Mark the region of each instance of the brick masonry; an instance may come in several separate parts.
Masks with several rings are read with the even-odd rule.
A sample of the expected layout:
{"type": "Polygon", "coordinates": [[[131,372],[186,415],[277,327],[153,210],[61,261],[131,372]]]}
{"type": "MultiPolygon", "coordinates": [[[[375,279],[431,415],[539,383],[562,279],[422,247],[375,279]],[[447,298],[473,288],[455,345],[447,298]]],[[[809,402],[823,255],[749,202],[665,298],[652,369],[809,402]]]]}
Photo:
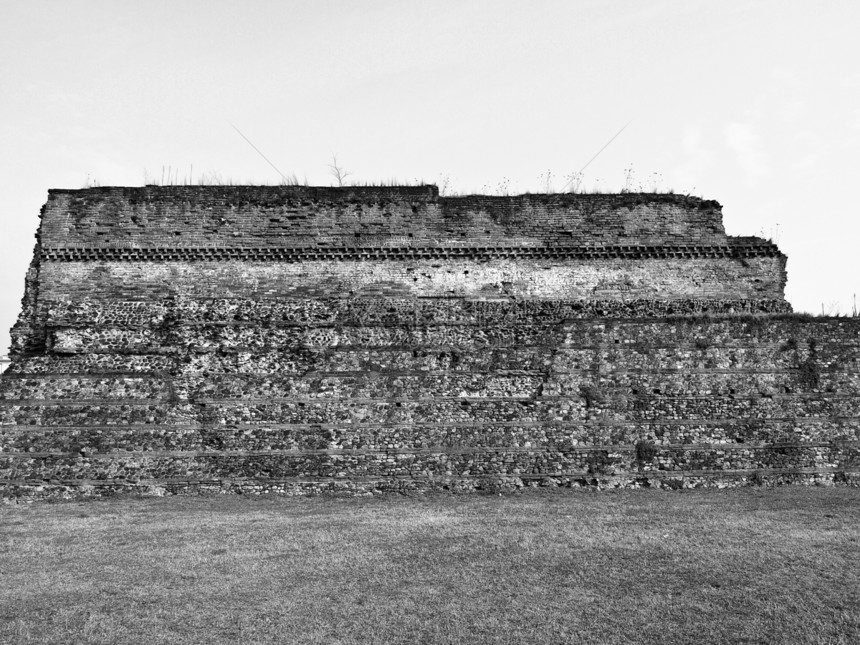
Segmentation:
{"type": "Polygon", "coordinates": [[[858,483],[860,477],[860,320],[795,316],[783,297],[786,257],[766,240],[726,236],[718,203],[674,195],[546,195],[440,198],[434,186],[339,189],[292,187],[147,187],[51,191],[43,215],[11,351],[12,363],[0,379],[0,494],[6,500],[122,492],[366,493],[379,491],[512,489],[522,486],[728,486],[755,483],[858,483]]]}

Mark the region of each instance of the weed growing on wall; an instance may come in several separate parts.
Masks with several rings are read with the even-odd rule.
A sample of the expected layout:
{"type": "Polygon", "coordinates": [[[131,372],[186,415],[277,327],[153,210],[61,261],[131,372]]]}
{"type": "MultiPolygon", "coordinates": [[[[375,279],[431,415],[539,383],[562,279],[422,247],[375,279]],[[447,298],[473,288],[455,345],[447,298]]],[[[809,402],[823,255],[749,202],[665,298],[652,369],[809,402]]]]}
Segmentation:
{"type": "Polygon", "coordinates": [[[538,182],[541,189],[544,194],[551,194],[555,193],[554,186],[553,174],[551,169],[547,169],[545,172],[538,175],[538,182]]]}
{"type": "Polygon", "coordinates": [[[640,440],[635,445],[635,450],[636,460],[640,463],[651,463],[657,454],[657,449],[653,441],[647,440],[640,440]]]}
{"type": "Polygon", "coordinates": [[[575,194],[581,192],[584,177],[584,173],[580,171],[569,174],[566,177],[566,184],[568,192],[575,194]]]}
{"type": "MultiPolygon", "coordinates": [[[[145,167],[143,171],[144,185],[149,186],[229,186],[252,185],[266,186],[274,185],[270,182],[246,181],[238,181],[230,177],[226,177],[218,170],[207,170],[195,175],[192,164],[187,171],[183,172],[180,168],[168,165],[162,167],[161,174],[151,174],[145,167]]],[[[301,181],[294,172],[282,176],[276,185],[287,186],[308,186],[308,181],[306,177],[301,181]]],[[[97,184],[84,186],[86,188],[100,186],[97,184]]]]}
{"type": "Polygon", "coordinates": [[[583,384],[580,388],[580,395],[585,401],[586,408],[591,408],[605,401],[605,395],[596,385],[590,384],[583,384]]]}
{"type": "MultiPolygon", "coordinates": [[[[581,171],[573,172],[561,177],[549,169],[537,176],[537,191],[526,190],[526,194],[600,194],[627,193],[674,194],[674,189],[662,187],[662,173],[654,171],[645,181],[638,181],[632,164],[625,169],[621,188],[605,188],[601,178],[595,178],[589,188],[585,188],[585,173],[581,171]],[[559,178],[563,178],[564,182],[559,190],[556,185],[559,178]]],[[[278,182],[249,180],[244,181],[235,179],[215,170],[207,170],[195,174],[193,163],[187,169],[169,164],[162,166],[160,172],[151,173],[147,168],[143,169],[143,184],[149,186],[310,186],[307,177],[300,179],[295,172],[282,174],[278,182]]],[[[333,178],[335,187],[384,187],[429,185],[421,179],[405,180],[394,178],[377,181],[358,181],[351,179],[353,172],[345,168],[338,160],[337,155],[332,155],[332,163],[326,164],[327,173],[333,178]]],[[[509,178],[503,177],[497,182],[488,182],[482,185],[479,194],[456,190],[449,174],[441,174],[437,186],[441,197],[463,196],[469,194],[508,196],[518,193],[510,188],[514,182],[509,178]]],[[[88,175],[81,188],[94,188],[103,186],[102,182],[88,175]]],[[[769,235],[760,230],[759,235],[775,241],[778,234],[778,228],[776,235],[769,235]]]]}
{"type": "Polygon", "coordinates": [[[88,172],[86,178],[82,186],[83,189],[92,188],[96,188],[102,186],[98,179],[93,178],[88,172]]]}
{"type": "Polygon", "coordinates": [[[817,356],[818,352],[815,338],[808,338],[808,354],[805,359],[801,359],[799,344],[796,338],[791,337],[780,347],[780,351],[787,352],[793,352],[794,356],[794,368],[796,372],[799,385],[804,388],[814,390],[820,387],[821,370],[818,364],[817,356]]]}
{"type": "Polygon", "coordinates": [[[711,347],[711,343],[708,339],[702,338],[697,338],[694,342],[695,348],[699,351],[705,351],[711,347]]]}
{"type": "Polygon", "coordinates": [[[630,166],[624,169],[624,179],[623,184],[621,189],[621,193],[627,193],[634,192],[634,172],[632,164],[630,166]]]}
{"type": "Polygon", "coordinates": [[[807,359],[798,365],[799,380],[802,385],[810,389],[817,389],[820,385],[820,370],[817,360],[817,348],[815,338],[810,338],[808,342],[809,352],[807,359]]]}
{"type": "Polygon", "coordinates": [[[457,196],[459,194],[452,189],[452,184],[450,176],[448,174],[440,175],[440,179],[438,185],[439,195],[443,197],[457,196]]]}
{"type": "MultiPolygon", "coordinates": [[[[655,171],[651,173],[650,178],[650,192],[657,193],[662,191],[662,181],[663,179],[662,174],[655,171]]],[[[668,192],[672,192],[670,189],[668,192]]]]}

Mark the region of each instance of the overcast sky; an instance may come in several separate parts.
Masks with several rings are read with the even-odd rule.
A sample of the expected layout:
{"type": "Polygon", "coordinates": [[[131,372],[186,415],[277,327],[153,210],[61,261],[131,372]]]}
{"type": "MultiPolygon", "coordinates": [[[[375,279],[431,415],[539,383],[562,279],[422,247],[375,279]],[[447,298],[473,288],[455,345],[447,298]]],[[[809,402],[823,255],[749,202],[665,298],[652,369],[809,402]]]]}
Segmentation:
{"type": "Polygon", "coordinates": [[[640,0],[274,1],[173,0],[169,1],[4,1],[0,18],[0,355],[9,347],[8,330],[17,315],[41,207],[49,188],[143,184],[148,176],[159,182],[168,169],[181,180],[215,174],[234,183],[278,183],[279,175],[229,124],[233,122],[280,171],[315,185],[330,185],[329,165],[333,153],[355,181],[445,182],[453,192],[522,192],[561,188],[570,174],[581,169],[627,122],[629,126],[586,168],[582,188],[616,192],[624,187],[692,194],[721,201],[729,234],[774,237],[789,259],[787,297],[797,311],[851,311],[853,293],[860,293],[857,186],[860,164],[860,3],[855,0],[756,1],[640,0]]]}

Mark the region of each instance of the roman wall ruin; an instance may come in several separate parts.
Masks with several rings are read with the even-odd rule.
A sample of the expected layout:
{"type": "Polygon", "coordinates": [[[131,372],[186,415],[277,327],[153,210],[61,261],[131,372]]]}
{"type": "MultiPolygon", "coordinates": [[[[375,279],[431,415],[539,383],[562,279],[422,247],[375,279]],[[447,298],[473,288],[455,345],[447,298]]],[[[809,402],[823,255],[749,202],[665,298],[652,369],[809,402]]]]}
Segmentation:
{"type": "Polygon", "coordinates": [[[18,321],[12,332],[11,365],[0,378],[0,497],[7,500],[126,492],[345,493],[441,490],[510,490],[525,486],[724,486],[771,483],[859,483],[860,467],[860,319],[796,316],[785,300],[786,258],[774,244],[758,238],[726,236],[718,203],[674,194],[550,195],[440,197],[434,186],[322,188],[298,187],[144,187],[49,191],[18,321]]]}

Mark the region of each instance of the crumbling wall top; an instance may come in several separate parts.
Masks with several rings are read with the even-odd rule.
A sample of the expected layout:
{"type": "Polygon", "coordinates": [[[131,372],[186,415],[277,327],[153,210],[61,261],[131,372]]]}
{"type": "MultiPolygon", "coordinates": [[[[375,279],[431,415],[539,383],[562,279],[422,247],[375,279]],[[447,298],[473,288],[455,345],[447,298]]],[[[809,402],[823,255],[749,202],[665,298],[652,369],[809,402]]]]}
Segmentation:
{"type": "Polygon", "coordinates": [[[514,196],[472,196],[440,197],[436,185],[420,186],[377,186],[337,188],[294,186],[185,186],[107,187],[76,190],[52,190],[43,211],[40,241],[44,248],[106,247],[134,248],[171,247],[436,246],[494,245],[505,246],[590,246],[678,244],[727,244],[719,203],[681,195],[659,194],[529,194],[514,196]]]}

